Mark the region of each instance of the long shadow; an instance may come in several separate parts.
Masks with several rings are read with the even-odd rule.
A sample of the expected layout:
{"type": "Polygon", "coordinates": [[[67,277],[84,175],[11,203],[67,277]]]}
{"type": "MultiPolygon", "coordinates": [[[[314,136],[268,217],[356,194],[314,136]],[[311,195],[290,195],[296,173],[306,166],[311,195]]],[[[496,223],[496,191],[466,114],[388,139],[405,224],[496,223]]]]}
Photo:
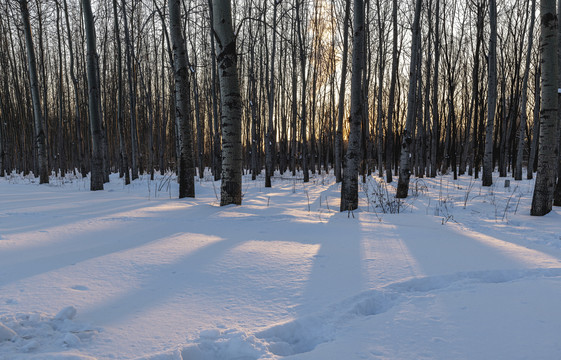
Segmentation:
{"type": "Polygon", "coordinates": [[[521,246],[539,252],[546,252],[549,256],[554,257],[561,261],[561,239],[559,234],[561,234],[561,211],[557,209],[556,209],[544,217],[531,217],[528,215],[517,215],[512,219],[507,222],[501,221],[481,221],[476,223],[473,221],[462,222],[461,227],[467,231],[473,233],[482,233],[505,242],[510,243],[516,246],[521,246]],[[532,224],[528,227],[526,223],[532,224]]]}
{"type": "MultiPolygon", "coordinates": [[[[202,273],[204,268],[229,250],[241,244],[247,240],[240,238],[224,238],[202,247],[184,256],[180,260],[167,264],[158,266],[156,270],[150,271],[149,275],[138,287],[119,296],[114,297],[92,308],[87,309],[80,314],[81,318],[95,320],[97,325],[105,325],[114,323],[162,303],[177,294],[189,290],[215,286],[208,276],[202,273]]],[[[217,235],[205,233],[204,236],[215,236],[217,235]]]]}
{"type": "MultiPolygon", "coordinates": [[[[150,201],[137,199],[91,199],[87,200],[68,197],[69,205],[59,203],[55,204],[51,204],[46,201],[49,199],[41,198],[34,201],[32,206],[4,209],[0,214],[4,217],[0,223],[0,233],[5,237],[23,232],[31,232],[39,230],[44,231],[54,227],[65,225],[71,225],[78,222],[85,217],[89,218],[94,216],[101,218],[136,209],[152,204],[150,201]],[[130,202],[126,205],[122,205],[123,202],[130,202]],[[64,212],[67,215],[59,215],[64,212]],[[32,220],[26,219],[28,217],[32,218],[32,220]]],[[[57,200],[61,200],[58,196],[57,200]]]]}
{"type": "MultiPolygon", "coordinates": [[[[273,274],[264,269],[264,274],[253,268],[251,273],[239,283],[235,282],[241,274],[240,266],[251,268],[253,264],[227,262],[220,265],[219,260],[230,251],[252,241],[263,242],[270,242],[272,247],[276,241],[296,243],[305,245],[318,243],[311,234],[315,227],[300,223],[292,223],[289,228],[284,221],[278,221],[275,216],[260,220],[252,218],[224,219],[210,231],[204,222],[197,225],[197,221],[189,222],[187,226],[191,233],[203,234],[221,239],[189,253],[172,263],[157,266],[154,270],[150,270],[145,279],[135,288],[119,296],[114,297],[80,314],[84,319],[95,319],[96,323],[102,325],[113,323],[162,304],[171,299],[184,299],[186,308],[191,294],[195,297],[200,293],[204,297],[215,295],[219,303],[221,296],[251,296],[256,304],[266,305],[259,302],[266,301],[278,302],[274,296],[291,297],[273,286],[267,290],[260,288],[258,283],[250,278],[256,274],[262,280],[273,274]],[[209,265],[219,265],[218,272],[209,271],[209,265]],[[229,273],[229,269],[233,269],[232,276],[224,275],[229,273]],[[124,311],[113,311],[120,308],[124,311]],[[243,293],[250,290],[251,294],[243,293]],[[259,298],[267,293],[263,299],[259,298]]],[[[220,208],[213,215],[217,215],[230,210],[220,208]]],[[[296,291],[293,284],[286,287],[287,291],[296,291]]],[[[232,208],[233,211],[240,212],[244,208],[232,208]]],[[[197,304],[204,307],[209,304],[197,304]]],[[[293,269],[286,269],[287,273],[293,269]]]]}
{"type": "MultiPolygon", "coordinates": [[[[302,283],[302,311],[331,302],[330,298],[344,297],[359,292],[363,283],[360,265],[360,228],[356,219],[347,219],[346,214],[331,217],[328,223],[312,225],[298,222],[283,211],[267,211],[264,216],[238,219],[226,216],[228,212],[242,212],[255,213],[255,209],[246,211],[245,207],[231,209],[202,205],[190,207],[161,212],[153,218],[140,219],[134,218],[126,225],[120,222],[119,214],[129,210],[138,210],[140,206],[154,205],[154,202],[140,201],[118,208],[111,207],[119,203],[106,198],[106,205],[96,205],[97,218],[115,217],[115,226],[79,233],[68,233],[63,240],[53,244],[40,245],[27,249],[18,249],[0,254],[0,261],[4,260],[0,277],[0,286],[40,274],[45,274],[62,268],[122,251],[131,250],[172,235],[186,232],[214,236],[224,239],[194,251],[169,264],[158,265],[142,276],[139,286],[119,296],[111,298],[95,307],[81,311],[81,317],[95,319],[96,323],[110,323],[130,316],[136,311],[146,310],[195,287],[206,289],[215,285],[207,274],[203,274],[205,266],[213,263],[224,254],[251,239],[278,240],[308,244],[320,244],[322,247],[310,266],[311,270],[307,282],[302,283]],[[209,229],[209,217],[221,218],[209,229]],[[339,252],[339,240],[347,244],[344,253],[339,252]],[[22,262],[28,260],[32,266],[23,266],[22,262]],[[169,278],[178,278],[177,282],[171,282],[169,278]],[[118,307],[123,311],[113,311],[118,307]],[[290,220],[290,226],[285,225],[290,220]]],[[[71,226],[81,221],[63,223],[58,226],[71,226]]],[[[88,218],[83,221],[96,221],[88,218]]]]}
{"type": "Polygon", "coordinates": [[[113,199],[105,197],[84,199],[80,196],[75,196],[80,194],[72,193],[68,195],[53,196],[30,199],[23,200],[30,205],[11,207],[3,201],[0,210],[1,219],[0,224],[0,233],[5,236],[20,233],[24,231],[29,232],[39,230],[45,230],[45,225],[52,228],[53,222],[64,224],[64,221],[68,221],[77,222],[85,217],[103,217],[122,212],[146,206],[151,203],[148,200],[123,198],[113,199]],[[57,200],[54,204],[51,199],[57,200]],[[122,205],[124,201],[127,205],[122,205]]]}
{"type": "Polygon", "coordinates": [[[538,261],[541,255],[537,251],[514,245],[510,246],[508,242],[477,232],[469,232],[454,224],[441,225],[441,219],[422,216],[412,216],[408,224],[401,223],[397,226],[397,232],[412,256],[412,259],[423,273],[418,275],[430,276],[451,274],[461,272],[522,269],[540,267],[536,262],[532,263],[532,258],[539,262],[550,257],[544,253],[542,259],[538,261]]]}
{"type": "MultiPolygon", "coordinates": [[[[2,265],[0,275],[0,287],[29,277],[59,269],[113,253],[142,246],[157,239],[183,231],[174,219],[178,216],[184,216],[186,220],[192,218],[194,211],[190,208],[178,211],[171,210],[167,213],[175,216],[169,219],[163,214],[150,218],[129,219],[125,217],[119,217],[120,214],[130,210],[142,210],[144,205],[154,206],[153,202],[143,202],[118,207],[111,207],[111,203],[103,207],[109,209],[98,213],[99,217],[55,225],[51,228],[29,232],[25,236],[41,236],[45,232],[60,230],[62,240],[57,239],[55,244],[49,241],[35,244],[30,248],[27,247],[3,250],[0,254],[0,261],[2,265]],[[87,227],[98,226],[98,228],[81,231],[74,230],[82,224],[87,227]],[[29,266],[21,266],[24,262],[29,266]]],[[[216,211],[210,207],[208,211],[216,211]]],[[[4,240],[10,240],[8,235],[4,240]]]]}
{"type": "Polygon", "coordinates": [[[360,226],[359,213],[349,218],[347,213],[338,213],[331,216],[328,221],[321,226],[315,225],[314,229],[318,232],[312,236],[313,242],[320,245],[319,251],[315,257],[303,295],[301,304],[297,308],[298,314],[302,316],[357,293],[364,289],[364,274],[361,267],[361,242],[362,232],[360,226]]]}

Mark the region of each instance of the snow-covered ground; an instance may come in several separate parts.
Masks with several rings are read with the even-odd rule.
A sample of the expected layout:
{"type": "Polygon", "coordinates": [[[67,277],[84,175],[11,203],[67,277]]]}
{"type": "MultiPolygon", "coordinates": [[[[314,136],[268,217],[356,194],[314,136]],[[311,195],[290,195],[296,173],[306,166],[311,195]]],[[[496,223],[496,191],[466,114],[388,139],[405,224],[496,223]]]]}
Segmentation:
{"type": "Polygon", "coordinates": [[[465,176],[454,182],[450,176],[411,180],[411,197],[399,203],[393,198],[394,188],[372,177],[361,188],[361,208],[353,213],[338,213],[339,187],[329,175],[314,176],[309,184],[278,174],[271,189],[264,188],[264,181],[244,179],[242,206],[218,207],[219,182],[197,181],[197,198],[178,200],[175,179],[170,174],[150,182],[147,175],[127,186],[114,174],[103,192],[90,192],[88,179],[52,177],[50,185],[38,185],[36,179],[14,175],[0,179],[0,360],[37,359],[53,360],[116,359],[182,360],[233,359],[561,359],[561,210],[557,208],[545,217],[529,217],[533,181],[523,180],[504,188],[504,179],[495,177],[495,186],[483,189],[478,181],[465,176]]]}

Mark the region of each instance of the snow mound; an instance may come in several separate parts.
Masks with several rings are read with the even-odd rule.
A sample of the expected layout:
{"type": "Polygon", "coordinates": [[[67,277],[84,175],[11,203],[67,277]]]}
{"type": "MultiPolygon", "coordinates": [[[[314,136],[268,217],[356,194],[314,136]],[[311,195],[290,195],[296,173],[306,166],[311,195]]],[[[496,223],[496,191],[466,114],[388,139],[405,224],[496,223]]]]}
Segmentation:
{"type": "Polygon", "coordinates": [[[232,329],[224,330],[212,329],[201,332],[198,339],[195,344],[184,348],[181,353],[182,359],[197,360],[253,360],[270,358],[271,355],[267,349],[266,343],[254,336],[238,330],[232,329]]]}
{"type": "Polygon", "coordinates": [[[74,307],[70,306],[61,310],[54,318],[56,320],[62,321],[67,320],[72,320],[75,316],[77,312],[77,311],[74,307]]]}
{"type": "Polygon", "coordinates": [[[170,351],[162,353],[154,354],[134,359],[136,360],[184,360],[184,359],[181,354],[181,350],[173,350],[175,351],[170,351]]]}
{"type": "MultiPolygon", "coordinates": [[[[44,360],[90,360],[94,358],[67,351],[79,348],[83,342],[89,341],[99,331],[87,324],[83,324],[72,321],[77,312],[73,306],[62,309],[55,317],[39,313],[27,313],[9,314],[0,316],[0,354],[26,354],[17,358],[44,360]]],[[[8,358],[0,355],[0,360],[11,360],[15,357],[8,358]]]]}
{"type": "Polygon", "coordinates": [[[6,326],[2,323],[0,321],[0,342],[11,340],[17,335],[14,331],[6,326]]]}
{"type": "MultiPolygon", "coordinates": [[[[328,320],[320,316],[309,316],[286,323],[277,325],[253,335],[237,329],[222,330],[214,329],[202,331],[193,344],[184,348],[181,352],[181,360],[256,360],[275,359],[279,356],[286,356],[304,353],[311,351],[319,344],[333,340],[334,336],[334,327],[330,325],[328,320]]],[[[176,360],[176,357],[161,357],[147,358],[144,360],[176,360]]]]}

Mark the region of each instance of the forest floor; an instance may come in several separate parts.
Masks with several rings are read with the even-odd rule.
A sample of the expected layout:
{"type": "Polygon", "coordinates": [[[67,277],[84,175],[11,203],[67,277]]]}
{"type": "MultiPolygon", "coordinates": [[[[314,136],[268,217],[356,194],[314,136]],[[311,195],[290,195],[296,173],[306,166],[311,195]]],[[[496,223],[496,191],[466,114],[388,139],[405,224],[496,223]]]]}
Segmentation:
{"type": "Polygon", "coordinates": [[[50,185],[39,185],[35,178],[13,174],[0,180],[0,359],[82,360],[91,359],[144,359],[148,360],[289,359],[561,359],[561,208],[543,217],[529,216],[533,180],[511,181],[510,187],[504,187],[504,179],[495,174],[493,187],[483,188],[480,182],[464,175],[458,181],[447,175],[431,179],[412,179],[409,198],[399,202],[393,197],[395,183],[387,185],[374,176],[361,185],[359,209],[351,214],[338,212],[340,187],[329,175],[315,175],[308,184],[287,175],[275,177],[272,188],[265,188],[263,179],[244,178],[242,206],[219,207],[219,181],[196,181],[197,198],[177,200],[178,188],[172,175],[159,176],[152,182],[146,175],[127,186],[114,174],[104,191],[89,192],[89,179],[52,177],[50,185]]]}

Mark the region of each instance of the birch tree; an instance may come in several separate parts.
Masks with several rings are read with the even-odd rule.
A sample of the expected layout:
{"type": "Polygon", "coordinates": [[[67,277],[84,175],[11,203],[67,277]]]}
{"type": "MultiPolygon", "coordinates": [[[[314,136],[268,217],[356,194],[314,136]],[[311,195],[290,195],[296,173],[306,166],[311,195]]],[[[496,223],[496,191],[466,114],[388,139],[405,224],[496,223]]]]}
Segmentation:
{"type": "Polygon", "coordinates": [[[522,90],[522,97],[520,105],[520,124],[518,136],[518,144],[514,176],[515,180],[522,180],[522,163],[524,144],[524,140],[527,124],[527,91],[529,74],[530,70],[533,42],[533,34],[535,19],[536,0],[531,0],[530,23],[530,27],[528,41],[528,50],[526,56],[525,68],[524,72],[522,90]]]}
{"type": "Polygon", "coordinates": [[[393,130],[394,126],[393,124],[395,116],[395,97],[397,77],[398,65],[399,60],[398,53],[398,22],[397,18],[398,8],[397,0],[392,0],[392,58],[391,75],[389,97],[387,127],[386,140],[386,182],[390,183],[393,181],[392,174],[392,167],[394,160],[394,137],[393,130]]]}
{"type": "Polygon", "coordinates": [[[179,198],[190,197],[195,197],[195,188],[194,177],[196,174],[193,161],[193,153],[191,115],[189,99],[190,94],[189,69],[187,62],[185,43],[183,36],[181,22],[181,13],[180,0],[168,0],[170,28],[170,36],[172,41],[174,70],[175,114],[176,123],[179,130],[178,134],[180,151],[179,158],[179,198]]]}
{"type": "Polygon", "coordinates": [[[531,215],[542,216],[552,211],[553,194],[555,182],[555,173],[557,162],[557,149],[558,127],[557,115],[558,109],[558,88],[557,23],[556,4],[555,0],[540,0],[540,20],[541,34],[540,38],[541,88],[540,125],[538,167],[531,208],[531,215]]]}
{"type": "MultiPolygon", "coordinates": [[[[556,173],[557,177],[556,183],[554,188],[553,199],[553,206],[561,206],[561,158],[558,147],[557,160],[557,169],[556,173]]],[[[558,37],[557,41],[558,49],[557,55],[558,59],[558,67],[561,62],[561,53],[558,52],[561,47],[561,27],[557,26],[557,31],[558,37]]],[[[557,12],[558,20],[561,16],[561,0],[557,0],[557,12]]],[[[559,121],[561,121],[561,101],[558,101],[558,123],[558,127],[560,126],[559,121]]],[[[558,76],[558,86],[561,90],[561,77],[558,76]]],[[[561,133],[558,132],[559,136],[561,136],[561,133]]],[[[557,131],[561,131],[559,127],[557,131]]],[[[558,145],[559,148],[559,142],[558,145]]]]}
{"type": "Polygon", "coordinates": [[[272,43],[271,58],[270,73],[268,94],[269,110],[267,127],[266,142],[265,146],[266,152],[265,181],[265,187],[271,187],[271,178],[274,174],[273,158],[275,153],[273,137],[275,133],[273,126],[275,91],[275,65],[276,43],[277,38],[276,35],[277,8],[280,3],[280,0],[273,0],[273,26],[272,37],[273,35],[272,43]]]}
{"type": "Polygon", "coordinates": [[[221,101],[222,143],[222,165],[221,206],[232,204],[241,205],[242,199],[242,156],[241,133],[241,99],[237,65],[236,41],[232,25],[231,0],[212,0],[214,34],[216,41],[216,58],[219,71],[219,77],[221,101]]]}
{"type": "Polygon", "coordinates": [[[90,188],[92,191],[103,190],[104,178],[102,143],[102,129],[100,109],[101,109],[99,84],[98,59],[96,47],[96,39],[93,15],[90,0],[82,0],[85,34],[86,32],[87,56],[88,103],[90,123],[92,150],[91,159],[91,184],[90,188]]]}
{"type": "Polygon", "coordinates": [[[129,170],[128,157],[125,146],[125,136],[123,112],[123,105],[122,72],[122,60],[121,41],[119,27],[119,20],[117,8],[117,0],[113,0],[113,6],[116,46],[117,76],[118,96],[117,123],[119,135],[119,163],[120,175],[125,177],[125,184],[130,184],[130,174],[129,170]]]}
{"type": "Polygon", "coordinates": [[[402,137],[400,165],[397,191],[396,198],[406,198],[408,195],[409,183],[412,169],[411,156],[411,151],[410,146],[412,142],[412,133],[415,126],[417,99],[416,93],[419,56],[420,30],[420,21],[422,0],[416,0],[414,19],[412,33],[411,60],[409,74],[409,81],[408,100],[406,125],[402,137]]]}
{"type": "Polygon", "coordinates": [[[364,41],[364,28],[365,24],[364,5],[363,0],[354,0],[354,13],[353,26],[354,34],[353,39],[352,62],[351,91],[351,108],[350,131],[346,156],[346,167],[344,168],[340,207],[340,211],[350,211],[355,210],[358,206],[358,179],[360,160],[360,147],[361,128],[363,120],[363,113],[362,94],[363,88],[362,83],[364,67],[364,58],[365,54],[364,41]]]}
{"type": "Polygon", "coordinates": [[[497,95],[497,55],[496,51],[497,35],[497,11],[496,0],[490,0],[489,4],[490,20],[490,34],[489,45],[488,68],[488,86],[489,90],[488,99],[488,114],[486,130],[486,136],[484,158],[483,165],[482,186],[492,186],[493,158],[493,139],[494,121],[496,109],[497,95]]]}
{"type": "Polygon", "coordinates": [[[341,78],[339,94],[337,124],[334,148],[335,168],[336,181],[341,183],[342,177],[342,164],[343,142],[343,121],[345,110],[344,111],[345,103],[345,94],[347,70],[348,54],[348,40],[350,9],[351,0],[345,0],[345,13],[343,23],[343,45],[341,67],[341,78]]]}
{"type": "MultiPolygon", "coordinates": [[[[37,152],[38,166],[40,181],[41,184],[49,182],[47,157],[45,139],[45,132],[43,126],[43,116],[41,108],[41,104],[35,54],[31,29],[29,12],[28,7],[27,0],[20,0],[19,2],[22,17],[26,48],[27,52],[28,71],[30,82],[33,108],[35,133],[34,145],[37,152]]],[[[45,97],[44,102],[48,101],[45,97]]]]}
{"type": "Polygon", "coordinates": [[[131,144],[131,162],[132,180],[138,179],[138,146],[136,118],[136,91],[133,80],[133,64],[134,50],[133,43],[130,38],[130,34],[128,24],[128,20],[126,10],[126,4],[125,0],[121,0],[121,7],[123,19],[126,51],[126,61],[127,67],[130,109],[130,122],[131,144]]]}

